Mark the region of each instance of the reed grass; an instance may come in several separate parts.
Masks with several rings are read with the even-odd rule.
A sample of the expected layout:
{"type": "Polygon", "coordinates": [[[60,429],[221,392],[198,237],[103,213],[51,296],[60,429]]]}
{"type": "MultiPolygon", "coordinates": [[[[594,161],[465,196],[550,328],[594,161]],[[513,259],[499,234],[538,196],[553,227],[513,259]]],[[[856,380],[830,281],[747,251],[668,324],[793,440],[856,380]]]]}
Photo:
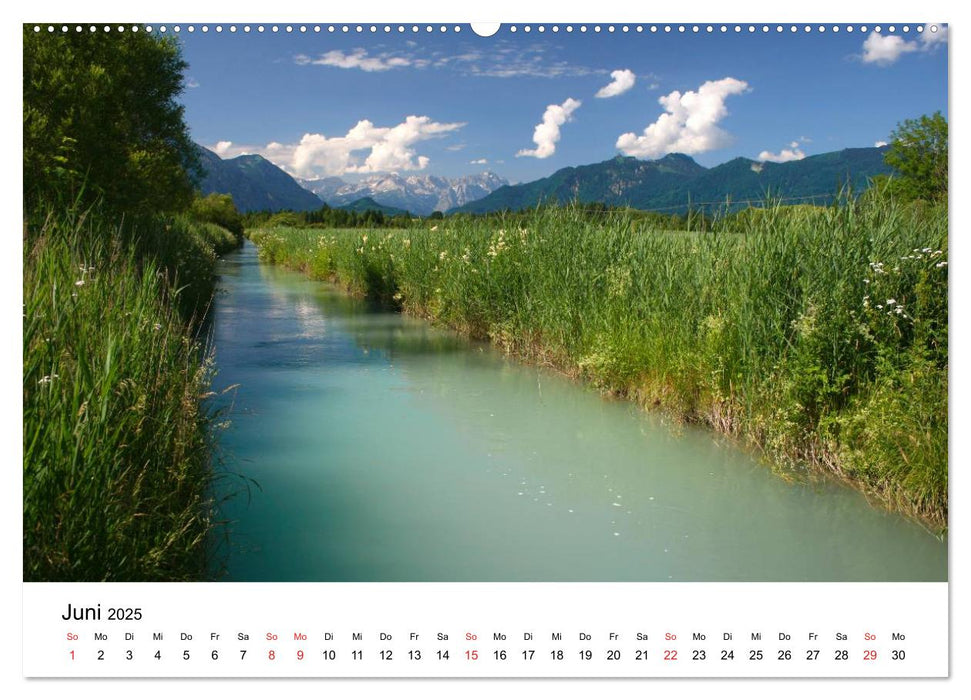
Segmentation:
{"type": "Polygon", "coordinates": [[[906,205],[875,193],[826,208],[770,205],[757,212],[726,217],[705,233],[666,231],[619,211],[594,221],[578,207],[541,207],[525,217],[451,218],[403,230],[322,230],[283,228],[249,231],[264,261],[283,264],[475,336],[490,339],[509,353],[554,366],[649,407],[664,409],[686,421],[703,422],[756,445],[779,464],[811,465],[833,472],[897,510],[917,517],[943,532],[947,521],[947,205],[906,205]]]}
{"type": "Polygon", "coordinates": [[[184,218],[158,218],[126,226],[112,224],[95,215],[69,211],[27,220],[24,235],[23,399],[24,437],[23,487],[24,581],[156,581],[206,579],[210,574],[210,537],[217,520],[209,492],[212,482],[213,414],[206,401],[213,369],[211,358],[193,331],[211,299],[216,248],[226,250],[233,235],[210,225],[200,226],[184,218]]]}

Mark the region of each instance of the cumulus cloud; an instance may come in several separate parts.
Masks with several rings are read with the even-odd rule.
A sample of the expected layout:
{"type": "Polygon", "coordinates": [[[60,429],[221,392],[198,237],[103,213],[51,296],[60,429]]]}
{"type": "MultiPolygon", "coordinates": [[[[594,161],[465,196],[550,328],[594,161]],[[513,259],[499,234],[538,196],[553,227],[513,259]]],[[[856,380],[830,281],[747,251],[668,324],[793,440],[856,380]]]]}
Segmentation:
{"type": "Polygon", "coordinates": [[[641,135],[626,133],[619,136],[615,147],[628,156],[655,158],[673,152],[690,154],[699,153],[723,147],[729,143],[731,137],[717,125],[728,113],[725,103],[727,97],[748,91],[749,87],[745,81],[727,77],[720,80],[706,82],[695,91],[682,92],[674,91],[658,99],[665,110],[654,123],[647,126],[641,135]]]}
{"type": "Polygon", "coordinates": [[[568,98],[562,105],[548,105],[542,117],[542,122],[535,127],[533,140],[536,145],[536,149],[523,149],[517,152],[516,157],[528,156],[543,159],[555,154],[556,143],[560,140],[560,127],[569,120],[574,111],[582,105],[581,101],[572,98],[568,98]]]}
{"type": "Polygon", "coordinates": [[[911,41],[905,40],[902,36],[894,34],[881,34],[874,30],[867,37],[863,45],[862,61],[880,66],[888,66],[893,64],[903,55],[907,53],[931,51],[947,41],[947,27],[939,25],[924,25],[918,39],[911,41]]]}
{"type": "Polygon", "coordinates": [[[386,54],[370,55],[364,48],[359,48],[347,54],[338,49],[329,51],[315,58],[302,54],[296,55],[293,60],[299,65],[322,65],[348,69],[358,69],[368,72],[380,72],[408,66],[423,67],[428,65],[428,61],[418,60],[403,56],[395,56],[386,54]]]}
{"type": "Polygon", "coordinates": [[[419,170],[425,169],[431,160],[426,156],[417,154],[415,147],[418,142],[445,135],[462,127],[464,123],[438,123],[425,116],[409,116],[401,123],[391,127],[378,127],[368,120],[361,120],[343,136],[328,137],[317,133],[305,133],[299,142],[291,144],[272,142],[262,147],[245,146],[226,141],[219,142],[210,148],[222,157],[231,157],[247,153],[255,153],[261,155],[293,175],[307,179],[350,173],[362,173],[419,170]]]}
{"type": "Polygon", "coordinates": [[[879,140],[874,143],[874,147],[880,148],[888,145],[888,142],[881,140],[879,140]]]}
{"type": "Polygon", "coordinates": [[[468,162],[471,164],[487,164],[489,161],[485,158],[477,158],[479,159],[474,159],[468,162]]]}
{"type": "Polygon", "coordinates": [[[221,157],[234,157],[234,156],[252,152],[240,150],[240,147],[236,146],[230,141],[220,141],[208,148],[221,157]]]}
{"type": "Polygon", "coordinates": [[[807,155],[800,149],[800,141],[791,141],[788,148],[781,149],[779,153],[773,153],[767,150],[763,150],[758,156],[758,161],[780,163],[803,159],[807,155]]]}
{"type": "Polygon", "coordinates": [[[608,85],[601,88],[594,96],[598,98],[608,98],[618,96],[629,90],[634,86],[636,79],[635,75],[631,70],[625,69],[620,70],[615,70],[610,73],[612,80],[608,85]]]}
{"type": "Polygon", "coordinates": [[[897,35],[883,35],[873,30],[864,42],[862,58],[864,63],[871,63],[882,66],[890,65],[898,60],[905,53],[918,51],[918,44],[915,40],[909,42],[897,35]]]}

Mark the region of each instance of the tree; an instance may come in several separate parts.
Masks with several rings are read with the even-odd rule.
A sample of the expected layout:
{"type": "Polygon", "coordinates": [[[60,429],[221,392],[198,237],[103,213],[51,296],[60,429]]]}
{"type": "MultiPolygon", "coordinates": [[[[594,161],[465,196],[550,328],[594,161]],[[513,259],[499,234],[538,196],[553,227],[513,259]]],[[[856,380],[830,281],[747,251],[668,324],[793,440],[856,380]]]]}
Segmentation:
{"type": "Polygon", "coordinates": [[[182,106],[176,101],[183,88],[183,71],[186,67],[176,41],[143,31],[62,33],[34,32],[32,26],[23,27],[24,49],[23,115],[24,125],[24,193],[27,206],[56,194],[89,200],[101,199],[106,207],[120,212],[141,213],[178,211],[187,208],[193,197],[192,176],[199,173],[199,160],[185,125],[182,106]]]}
{"type": "Polygon", "coordinates": [[[196,197],[191,204],[190,213],[195,219],[220,225],[235,235],[238,241],[242,240],[244,232],[244,225],[243,218],[237,210],[231,195],[212,193],[204,197],[196,197]]]}
{"type": "Polygon", "coordinates": [[[278,227],[289,227],[289,228],[301,226],[303,222],[299,213],[287,210],[274,213],[266,222],[265,226],[269,228],[278,227]]]}
{"type": "Polygon", "coordinates": [[[898,174],[896,185],[893,189],[894,193],[909,199],[922,199],[933,200],[946,198],[948,189],[948,123],[939,111],[930,116],[903,121],[891,135],[891,143],[884,158],[886,163],[894,168],[898,174]]]}

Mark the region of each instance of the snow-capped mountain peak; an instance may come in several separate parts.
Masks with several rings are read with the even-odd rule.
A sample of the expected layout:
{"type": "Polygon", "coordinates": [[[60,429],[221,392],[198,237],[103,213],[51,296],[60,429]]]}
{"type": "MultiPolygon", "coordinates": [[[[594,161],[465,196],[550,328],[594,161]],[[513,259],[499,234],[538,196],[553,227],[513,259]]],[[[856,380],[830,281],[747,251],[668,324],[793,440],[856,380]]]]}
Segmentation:
{"type": "Polygon", "coordinates": [[[444,211],[484,197],[509,182],[494,173],[488,171],[480,174],[469,175],[452,179],[431,175],[411,175],[403,176],[397,173],[376,174],[355,182],[348,182],[338,177],[331,177],[314,180],[298,180],[299,184],[316,195],[330,206],[342,206],[364,197],[370,197],[380,204],[406,210],[418,215],[427,215],[435,211],[444,211]]]}

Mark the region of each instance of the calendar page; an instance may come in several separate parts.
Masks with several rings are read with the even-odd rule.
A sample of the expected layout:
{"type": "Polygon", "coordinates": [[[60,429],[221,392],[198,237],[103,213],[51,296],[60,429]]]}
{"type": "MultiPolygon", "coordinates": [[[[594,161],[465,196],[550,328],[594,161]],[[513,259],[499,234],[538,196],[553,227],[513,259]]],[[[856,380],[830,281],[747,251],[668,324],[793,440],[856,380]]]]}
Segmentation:
{"type": "Polygon", "coordinates": [[[949,678],[951,668],[949,605],[949,23],[918,8],[878,21],[660,21],[645,7],[619,21],[561,21],[564,13],[491,23],[390,11],[385,20],[350,21],[319,6],[296,18],[148,14],[137,21],[23,19],[23,74],[23,676],[43,691],[53,679],[659,679],[949,678]]]}

